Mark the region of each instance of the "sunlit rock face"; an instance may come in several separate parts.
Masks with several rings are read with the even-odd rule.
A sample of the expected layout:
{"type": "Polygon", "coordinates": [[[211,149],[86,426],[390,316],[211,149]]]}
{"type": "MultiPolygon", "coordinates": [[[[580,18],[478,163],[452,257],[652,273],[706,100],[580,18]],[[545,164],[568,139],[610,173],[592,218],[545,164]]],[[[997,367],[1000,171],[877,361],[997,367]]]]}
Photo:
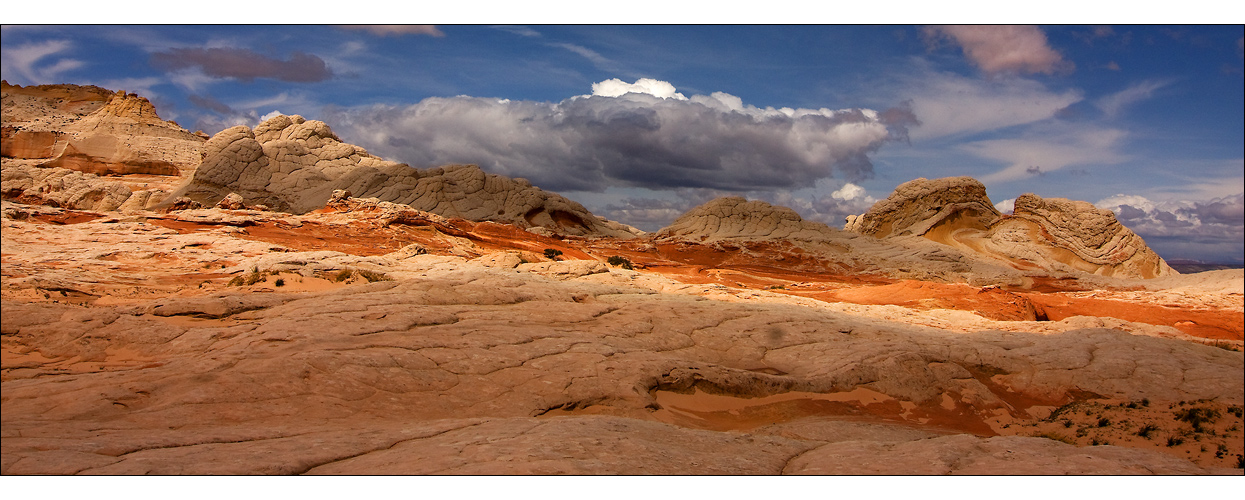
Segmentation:
{"type": "Polygon", "coordinates": [[[304,213],[323,207],[334,190],[345,190],[360,198],[376,198],[449,217],[509,223],[526,228],[543,228],[553,233],[586,236],[634,237],[633,233],[600,220],[581,205],[562,196],[533,187],[529,182],[486,173],[474,165],[452,165],[423,170],[375,157],[362,148],[342,142],[324,122],[283,115],[269,119],[254,128],[236,126],[220,132],[205,144],[205,158],[193,178],[172,197],[186,196],[205,205],[212,205],[231,192],[241,195],[246,204],[262,204],[274,209],[294,213],[304,213]]]}
{"type": "Polygon", "coordinates": [[[1128,278],[1154,278],[1176,273],[1141,238],[1120,223],[1110,211],[1098,209],[1088,203],[1057,198],[1045,199],[1033,194],[1026,194],[1016,198],[1013,216],[1000,214],[987,197],[984,185],[969,176],[931,180],[917,179],[900,185],[888,198],[877,203],[865,214],[849,218],[846,229],[880,238],[895,238],[918,236],[990,258],[1006,262],[1018,269],[1040,269],[1064,272],[1086,272],[1098,275],[1128,278]]]}

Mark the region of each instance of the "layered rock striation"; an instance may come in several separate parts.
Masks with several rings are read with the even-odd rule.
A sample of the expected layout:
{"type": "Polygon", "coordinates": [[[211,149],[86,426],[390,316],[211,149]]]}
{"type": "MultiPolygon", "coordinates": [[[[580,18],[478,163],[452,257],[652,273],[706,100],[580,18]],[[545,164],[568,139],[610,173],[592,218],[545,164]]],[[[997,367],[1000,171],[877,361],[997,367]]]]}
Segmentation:
{"type": "Polygon", "coordinates": [[[14,86],[3,84],[4,129],[3,136],[3,155],[8,158],[46,160],[40,166],[70,169],[98,175],[122,175],[137,174],[172,176],[189,175],[201,160],[199,149],[205,139],[183,129],[175,123],[162,120],[149,100],[136,94],[123,91],[114,92],[94,86],[54,85],[28,87],[14,86]]]}
{"type": "Polygon", "coordinates": [[[933,180],[919,178],[902,184],[887,198],[877,203],[865,214],[850,218],[844,229],[881,238],[893,235],[923,235],[944,221],[961,220],[984,229],[1002,215],[996,210],[986,194],[985,186],[978,181],[969,177],[953,177],[933,180]]]}
{"type": "Polygon", "coordinates": [[[206,143],[204,160],[192,177],[169,198],[186,196],[206,206],[213,205],[230,193],[240,194],[248,205],[262,204],[277,210],[299,214],[322,208],[335,190],[345,190],[360,198],[374,198],[449,217],[514,224],[520,227],[578,236],[635,237],[632,232],[606,224],[581,205],[562,196],[536,188],[524,179],[512,179],[484,172],[475,165],[453,165],[423,170],[373,156],[363,148],[342,142],[324,122],[283,115],[267,120],[252,129],[239,125],[222,131],[206,143]]]}
{"type": "Polygon", "coordinates": [[[1064,272],[1085,272],[1105,276],[1148,279],[1176,273],[1141,238],[1120,223],[1110,211],[1098,209],[1088,203],[1055,198],[1045,199],[1033,194],[1025,194],[1016,199],[1014,214],[1007,217],[996,210],[986,194],[984,185],[968,176],[932,180],[918,179],[900,185],[888,198],[877,203],[865,214],[848,218],[844,229],[880,238],[922,237],[985,257],[1003,261],[1018,269],[1039,269],[1064,272]]]}

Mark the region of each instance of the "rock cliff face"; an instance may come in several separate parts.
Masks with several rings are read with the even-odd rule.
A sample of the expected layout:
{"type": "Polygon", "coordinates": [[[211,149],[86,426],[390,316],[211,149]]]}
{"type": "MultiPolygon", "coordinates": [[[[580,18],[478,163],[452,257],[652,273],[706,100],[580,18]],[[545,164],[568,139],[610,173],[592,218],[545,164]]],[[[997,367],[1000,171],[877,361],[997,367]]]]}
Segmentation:
{"type": "Polygon", "coordinates": [[[969,177],[955,177],[932,180],[920,178],[902,184],[887,198],[877,203],[866,213],[853,219],[845,229],[881,238],[908,234],[923,235],[939,224],[953,220],[983,229],[1002,216],[993,206],[986,194],[985,186],[978,181],[969,177]]]}
{"type": "Polygon", "coordinates": [[[224,130],[206,143],[204,160],[192,178],[170,197],[186,196],[209,207],[233,191],[241,195],[246,204],[262,204],[278,210],[301,214],[323,207],[334,190],[345,190],[360,198],[376,198],[449,217],[508,223],[527,228],[543,228],[554,233],[585,236],[635,237],[631,232],[605,224],[581,205],[559,195],[538,189],[523,179],[513,179],[486,173],[472,165],[454,165],[422,170],[374,156],[362,148],[341,142],[325,123],[296,116],[276,116],[251,129],[239,126],[224,130]]]}
{"type": "Polygon", "coordinates": [[[794,210],[781,206],[775,206],[759,200],[749,201],[741,197],[722,197],[701,205],[689,211],[657,233],[657,237],[671,237],[694,241],[709,242],[721,240],[764,240],[771,239],[822,240],[834,237],[839,231],[817,222],[803,220],[794,210]]]}
{"type": "Polygon", "coordinates": [[[981,183],[969,177],[957,177],[932,180],[918,179],[902,184],[886,199],[877,203],[864,215],[849,218],[845,229],[880,238],[918,236],[1007,263],[1019,269],[1042,269],[1056,271],[1077,271],[1124,278],[1153,278],[1176,273],[1134,233],[1120,223],[1110,211],[1098,209],[1085,202],[1062,199],[1044,199],[1031,193],[1017,197],[1013,216],[1004,216],[993,207],[981,183]]]}
{"type": "Polygon", "coordinates": [[[1111,211],[1097,208],[1090,203],[1059,198],[1044,199],[1030,193],[1016,198],[1013,218],[1001,222],[996,230],[997,234],[1023,221],[1039,227],[1038,236],[1050,246],[1067,251],[1070,255],[1052,251],[1050,258],[1091,273],[1123,277],[1152,278],[1177,274],[1166,262],[1148,247],[1143,239],[1121,224],[1111,211]]]}
{"type": "Polygon", "coordinates": [[[201,159],[199,151],[204,139],[191,133],[174,123],[162,120],[148,99],[123,91],[114,92],[94,86],[54,85],[29,87],[13,86],[5,82],[3,86],[4,134],[3,155],[8,158],[49,159],[40,166],[63,168],[101,175],[139,174],[177,176],[191,173],[201,159]]]}

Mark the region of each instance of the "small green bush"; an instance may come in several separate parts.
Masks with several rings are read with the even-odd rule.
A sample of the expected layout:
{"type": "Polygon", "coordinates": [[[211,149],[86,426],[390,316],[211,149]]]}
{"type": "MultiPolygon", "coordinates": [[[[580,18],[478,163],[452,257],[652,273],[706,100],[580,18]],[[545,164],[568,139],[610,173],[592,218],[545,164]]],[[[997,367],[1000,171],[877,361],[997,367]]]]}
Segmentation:
{"type": "Polygon", "coordinates": [[[1151,434],[1158,429],[1155,425],[1151,424],[1147,424],[1137,431],[1137,435],[1144,438],[1149,439],[1151,438],[1151,434]]]}
{"type": "Polygon", "coordinates": [[[1170,436],[1167,441],[1167,446],[1170,447],[1178,446],[1184,442],[1183,438],[1176,436],[1170,436]]]}
{"type": "Polygon", "coordinates": [[[610,266],[619,267],[628,270],[633,270],[633,265],[629,259],[616,255],[609,257],[607,261],[610,266]]]}
{"type": "Polygon", "coordinates": [[[558,260],[556,259],[564,253],[559,250],[551,248],[545,248],[544,251],[544,255],[547,259],[552,260],[558,260]]]}
{"type": "Polygon", "coordinates": [[[368,280],[369,283],[373,282],[382,281],[392,281],[393,279],[387,275],[383,273],[375,272],[367,270],[357,270],[358,274],[368,280]]]}
{"type": "Polygon", "coordinates": [[[279,278],[275,280],[274,285],[277,287],[281,287],[285,285],[284,279],[280,278],[279,278]]]}
{"type": "Polygon", "coordinates": [[[348,280],[353,274],[353,269],[346,268],[339,271],[333,276],[332,281],[336,282],[340,282],[348,280]]]}

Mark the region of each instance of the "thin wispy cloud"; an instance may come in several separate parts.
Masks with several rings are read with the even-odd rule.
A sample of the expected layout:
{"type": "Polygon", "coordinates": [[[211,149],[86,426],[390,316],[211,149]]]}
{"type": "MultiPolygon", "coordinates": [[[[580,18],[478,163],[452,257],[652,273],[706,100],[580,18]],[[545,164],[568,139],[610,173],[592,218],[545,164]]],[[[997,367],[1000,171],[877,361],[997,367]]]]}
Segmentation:
{"type": "Polygon", "coordinates": [[[1115,118],[1126,108],[1134,104],[1151,98],[1157,90],[1169,85],[1171,81],[1145,81],[1133,85],[1123,90],[1095,100],[1094,104],[1109,118],[1115,118]]]}
{"type": "Polygon", "coordinates": [[[950,73],[929,70],[912,72],[903,77],[903,87],[894,91],[900,99],[910,100],[912,111],[922,124],[911,131],[912,140],[925,140],[943,137],[965,135],[1002,129],[1049,119],[1061,110],[1083,99],[1082,91],[1076,90],[1052,91],[1039,82],[1022,78],[1011,78],[987,80],[964,77],[950,73]]]}
{"type": "Polygon", "coordinates": [[[949,39],[961,47],[965,56],[987,74],[1010,73],[1022,74],[1043,73],[1047,74],[1070,70],[1075,66],[1070,61],[1066,61],[1059,52],[1050,47],[1046,35],[1036,26],[973,25],[969,26],[932,26],[924,29],[924,34],[931,39],[949,39]]]}
{"type": "Polygon", "coordinates": [[[80,60],[69,58],[61,58],[46,64],[41,64],[45,59],[70,49],[73,44],[68,40],[49,40],[39,43],[30,43],[2,51],[3,57],[0,61],[0,68],[5,78],[15,83],[39,84],[54,83],[66,72],[82,67],[84,63],[80,60]]]}
{"type": "Polygon", "coordinates": [[[976,156],[1005,163],[1006,168],[978,178],[986,184],[1010,182],[1050,173],[1074,166],[1117,164],[1126,160],[1128,156],[1118,150],[1127,134],[1123,130],[1082,127],[1072,127],[1062,131],[1049,131],[1027,137],[978,141],[965,144],[959,148],[976,156]]]}

